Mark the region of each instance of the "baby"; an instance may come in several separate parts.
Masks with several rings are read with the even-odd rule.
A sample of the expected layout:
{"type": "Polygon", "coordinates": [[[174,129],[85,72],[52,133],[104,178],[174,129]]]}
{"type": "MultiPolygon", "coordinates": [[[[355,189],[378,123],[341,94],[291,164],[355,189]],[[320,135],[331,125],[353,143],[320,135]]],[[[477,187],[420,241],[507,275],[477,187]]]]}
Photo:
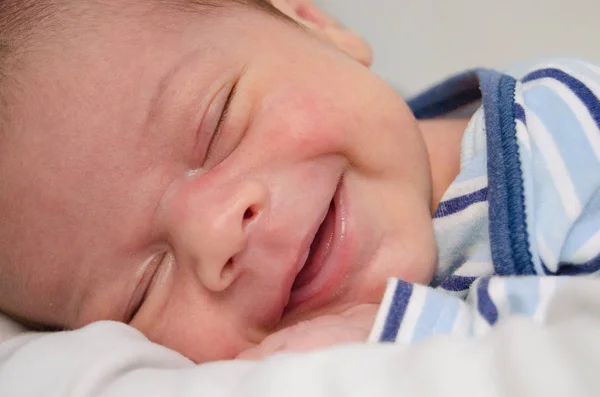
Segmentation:
{"type": "MultiPolygon", "coordinates": [[[[571,74],[553,66],[536,70],[520,82],[500,73],[480,71],[458,76],[407,105],[389,86],[348,54],[370,63],[370,53],[348,44],[308,3],[285,3],[282,8],[317,31],[313,34],[263,0],[10,1],[0,3],[2,122],[0,136],[0,310],[33,327],[58,330],[78,328],[102,319],[128,323],[152,340],[199,362],[237,357],[258,358],[281,349],[303,350],[343,342],[378,340],[415,339],[415,318],[439,293],[423,285],[439,287],[462,297],[472,284],[484,292],[494,285],[488,275],[545,275],[591,273],[598,269],[600,209],[598,70],[574,61],[571,74]],[[482,97],[484,107],[470,119],[449,119],[442,116],[482,97]]],[[[490,325],[498,320],[479,310],[490,325]]],[[[495,307],[492,298],[478,309],[495,307]]]]}

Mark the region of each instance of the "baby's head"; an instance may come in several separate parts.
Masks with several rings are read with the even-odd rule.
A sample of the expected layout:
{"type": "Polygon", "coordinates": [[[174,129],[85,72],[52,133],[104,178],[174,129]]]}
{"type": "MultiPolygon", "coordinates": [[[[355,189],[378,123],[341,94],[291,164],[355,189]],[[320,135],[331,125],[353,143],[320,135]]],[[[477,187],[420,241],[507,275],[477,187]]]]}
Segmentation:
{"type": "Polygon", "coordinates": [[[151,338],[198,361],[232,357],[280,327],[359,304],[379,302],[388,276],[427,283],[433,270],[435,247],[431,222],[431,182],[427,153],[415,119],[403,101],[368,69],[259,0],[54,0],[11,0],[0,3],[2,44],[0,161],[0,310],[28,323],[60,328],[76,328],[100,319],[128,322],[151,338]]]}

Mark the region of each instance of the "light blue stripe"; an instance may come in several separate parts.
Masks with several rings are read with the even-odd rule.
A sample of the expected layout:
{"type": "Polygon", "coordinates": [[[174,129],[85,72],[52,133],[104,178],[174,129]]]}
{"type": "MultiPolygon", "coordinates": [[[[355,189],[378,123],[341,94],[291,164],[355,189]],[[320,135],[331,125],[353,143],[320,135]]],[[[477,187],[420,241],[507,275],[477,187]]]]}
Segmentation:
{"type": "Polygon", "coordinates": [[[510,314],[519,314],[531,317],[534,315],[539,304],[539,296],[540,290],[539,285],[540,281],[540,277],[528,277],[526,278],[513,278],[504,280],[504,290],[508,303],[510,314]]]}
{"type": "MultiPolygon", "coordinates": [[[[461,168],[460,173],[454,182],[463,182],[478,178],[487,175],[487,138],[484,130],[472,128],[468,126],[461,141],[461,149],[460,153],[461,161],[461,168]]],[[[476,125],[484,125],[484,113],[481,108],[471,119],[471,123],[476,122],[476,125]]],[[[480,186],[480,189],[486,186],[480,186]]]]}
{"type": "Polygon", "coordinates": [[[451,333],[458,317],[458,313],[460,309],[460,303],[458,298],[452,297],[453,298],[447,297],[445,306],[440,315],[434,329],[435,334],[440,335],[447,334],[451,333]]]}
{"type": "Polygon", "coordinates": [[[534,111],[545,127],[548,133],[552,135],[553,140],[561,156],[580,202],[586,202],[597,185],[593,182],[599,179],[600,171],[599,164],[581,125],[570,108],[556,92],[546,86],[537,86],[524,91],[524,97],[527,105],[530,110],[534,111]]]}
{"type": "MultiPolygon", "coordinates": [[[[600,231],[600,186],[596,185],[597,189],[588,202],[579,218],[573,226],[568,235],[561,254],[560,261],[567,263],[574,263],[572,258],[576,251],[590,239],[594,235],[600,231]]],[[[600,248],[599,246],[597,254],[600,254],[600,248]]]]}
{"type": "MultiPolygon", "coordinates": [[[[473,158],[466,166],[461,169],[460,173],[455,180],[455,183],[460,182],[464,182],[479,178],[487,175],[487,155],[485,151],[482,153],[480,153],[473,158]]],[[[479,190],[487,185],[481,185],[473,190],[479,190]]]]}
{"type": "Polygon", "coordinates": [[[471,247],[480,244],[489,244],[489,223],[486,208],[480,208],[482,209],[471,213],[471,217],[459,223],[444,223],[436,218],[433,223],[439,260],[435,273],[430,284],[433,288],[442,284],[449,275],[453,273],[463,265],[465,261],[465,252],[471,247]]]}
{"type": "Polygon", "coordinates": [[[487,149],[487,138],[485,132],[482,128],[476,128],[485,124],[485,113],[482,106],[478,106],[480,107],[474,112],[464,133],[461,142],[461,148],[460,153],[461,161],[464,163],[471,161],[473,157],[480,153],[485,153],[487,149]]]}
{"type": "Polygon", "coordinates": [[[428,336],[439,334],[446,334],[452,331],[457,315],[459,307],[459,303],[458,299],[432,290],[427,290],[424,303],[412,337],[412,342],[416,342],[428,336]]]}
{"type": "MultiPolygon", "coordinates": [[[[491,251],[489,244],[489,232],[488,230],[489,224],[486,224],[485,230],[481,234],[481,238],[476,245],[470,248],[467,254],[468,262],[492,262],[491,251]]],[[[493,266],[491,269],[493,270],[493,266]]]]}
{"type": "MultiPolygon", "coordinates": [[[[549,172],[542,153],[535,140],[531,138],[530,142],[531,152],[531,174],[534,178],[533,183],[534,204],[536,225],[535,232],[541,231],[544,234],[545,240],[553,254],[553,258],[558,258],[567,233],[571,223],[566,214],[561,200],[559,196],[555,182],[552,176],[549,172]]],[[[550,258],[541,258],[546,264],[553,267],[557,263],[551,263],[550,258]]],[[[532,111],[527,100],[525,104],[528,112],[532,111]]]]}

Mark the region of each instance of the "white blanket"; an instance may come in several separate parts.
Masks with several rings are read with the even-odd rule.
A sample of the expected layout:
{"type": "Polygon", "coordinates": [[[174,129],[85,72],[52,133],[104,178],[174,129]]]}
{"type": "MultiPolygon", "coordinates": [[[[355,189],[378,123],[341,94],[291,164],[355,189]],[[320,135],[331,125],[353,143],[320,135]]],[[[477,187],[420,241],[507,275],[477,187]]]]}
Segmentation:
{"type": "Polygon", "coordinates": [[[0,331],[5,339],[0,345],[0,396],[63,397],[134,397],[207,396],[214,397],[373,396],[576,396],[600,396],[600,378],[597,374],[600,359],[600,280],[579,279],[561,291],[550,304],[548,316],[544,324],[536,324],[526,318],[510,317],[483,338],[435,337],[411,347],[395,345],[352,345],[335,347],[307,354],[281,354],[261,362],[233,361],[196,365],[177,353],[148,341],[137,331],[122,324],[110,322],[96,323],[78,331],[43,334],[25,332],[5,318],[1,320],[0,331]]]}

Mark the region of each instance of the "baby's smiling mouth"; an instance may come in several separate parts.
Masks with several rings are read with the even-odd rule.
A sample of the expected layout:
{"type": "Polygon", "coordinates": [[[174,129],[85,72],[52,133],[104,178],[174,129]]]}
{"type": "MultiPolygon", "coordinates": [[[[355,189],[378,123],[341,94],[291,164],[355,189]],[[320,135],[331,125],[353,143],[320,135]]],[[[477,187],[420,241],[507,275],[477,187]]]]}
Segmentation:
{"type": "Polygon", "coordinates": [[[330,250],[334,235],[335,227],[335,205],[332,200],[327,213],[315,235],[310,247],[308,256],[301,270],[297,275],[292,288],[292,293],[297,290],[301,289],[314,280],[325,263],[325,259],[330,250]]]}
{"type": "Polygon", "coordinates": [[[292,286],[288,303],[284,310],[284,316],[292,316],[322,307],[330,302],[331,298],[335,296],[347,270],[350,253],[349,240],[347,234],[347,218],[345,201],[342,191],[345,191],[341,182],[318,229],[310,246],[307,258],[302,268],[298,273],[292,286]]]}

